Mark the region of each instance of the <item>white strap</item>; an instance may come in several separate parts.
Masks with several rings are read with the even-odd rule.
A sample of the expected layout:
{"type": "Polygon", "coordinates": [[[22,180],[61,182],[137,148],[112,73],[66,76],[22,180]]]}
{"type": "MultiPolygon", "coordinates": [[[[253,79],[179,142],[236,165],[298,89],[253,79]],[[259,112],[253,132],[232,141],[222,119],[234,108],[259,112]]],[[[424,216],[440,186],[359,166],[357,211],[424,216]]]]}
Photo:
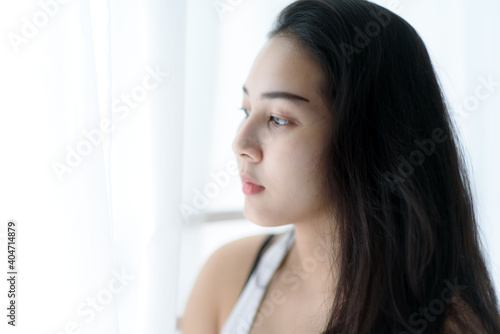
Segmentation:
{"type": "Polygon", "coordinates": [[[250,330],[252,324],[256,315],[257,310],[267,289],[267,287],[273,275],[283,260],[294,240],[294,228],[285,233],[264,253],[262,257],[241,294],[231,313],[219,334],[247,334],[250,330]]]}

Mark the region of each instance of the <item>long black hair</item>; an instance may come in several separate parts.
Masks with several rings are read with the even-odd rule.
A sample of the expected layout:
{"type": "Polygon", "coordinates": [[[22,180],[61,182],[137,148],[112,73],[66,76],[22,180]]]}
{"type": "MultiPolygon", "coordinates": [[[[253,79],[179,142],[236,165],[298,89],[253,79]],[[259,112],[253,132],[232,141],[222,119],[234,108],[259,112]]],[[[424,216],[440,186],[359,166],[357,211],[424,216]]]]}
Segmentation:
{"type": "Polygon", "coordinates": [[[338,280],[327,326],[322,333],[438,333],[448,317],[465,330],[474,331],[459,305],[467,305],[488,333],[500,333],[498,302],[483,256],[468,177],[461,148],[443,95],[425,45],[415,30],[402,18],[381,6],[362,0],[298,0],[282,10],[268,36],[289,38],[313,55],[326,74],[323,94],[332,112],[331,133],[318,165],[324,177],[322,196],[327,199],[332,218],[331,233],[340,245],[340,251],[332,254],[332,263],[338,267],[338,280]]]}

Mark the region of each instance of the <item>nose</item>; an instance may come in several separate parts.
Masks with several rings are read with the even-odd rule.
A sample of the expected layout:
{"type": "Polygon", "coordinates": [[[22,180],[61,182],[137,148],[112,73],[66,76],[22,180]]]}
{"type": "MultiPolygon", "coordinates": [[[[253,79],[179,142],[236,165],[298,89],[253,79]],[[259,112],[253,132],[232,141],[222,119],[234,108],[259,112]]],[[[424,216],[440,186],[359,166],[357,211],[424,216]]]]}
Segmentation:
{"type": "Polygon", "coordinates": [[[235,137],[232,143],[232,148],[237,158],[249,159],[252,162],[259,162],[262,158],[262,149],[261,151],[257,122],[251,123],[251,115],[247,119],[243,120],[238,129],[235,137]]]}

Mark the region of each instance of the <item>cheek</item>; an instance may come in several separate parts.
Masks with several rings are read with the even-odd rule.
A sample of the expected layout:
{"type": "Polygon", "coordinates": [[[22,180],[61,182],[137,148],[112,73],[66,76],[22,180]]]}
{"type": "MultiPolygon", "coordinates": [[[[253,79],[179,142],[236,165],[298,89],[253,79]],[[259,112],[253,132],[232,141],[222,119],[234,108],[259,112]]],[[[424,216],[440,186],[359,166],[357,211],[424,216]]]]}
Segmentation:
{"type": "Polygon", "coordinates": [[[319,182],[318,176],[315,169],[318,157],[318,152],[314,150],[314,143],[304,141],[304,136],[299,139],[276,142],[267,147],[266,154],[265,172],[267,189],[263,194],[264,201],[259,202],[257,198],[246,198],[245,215],[251,220],[267,226],[285,224],[307,220],[320,211],[321,207],[317,197],[319,182]]]}
{"type": "Polygon", "coordinates": [[[321,152],[321,142],[318,137],[314,137],[304,137],[308,139],[305,139],[293,141],[289,146],[294,148],[288,152],[290,153],[286,157],[288,163],[290,167],[295,169],[300,172],[305,174],[313,172],[316,166],[317,161],[321,152]]]}
{"type": "Polygon", "coordinates": [[[311,144],[300,140],[290,141],[287,145],[287,149],[281,149],[273,152],[273,169],[272,173],[276,189],[283,195],[297,193],[300,187],[301,197],[305,195],[312,196],[311,191],[317,187],[317,176],[316,167],[319,157],[319,151],[311,144]]]}

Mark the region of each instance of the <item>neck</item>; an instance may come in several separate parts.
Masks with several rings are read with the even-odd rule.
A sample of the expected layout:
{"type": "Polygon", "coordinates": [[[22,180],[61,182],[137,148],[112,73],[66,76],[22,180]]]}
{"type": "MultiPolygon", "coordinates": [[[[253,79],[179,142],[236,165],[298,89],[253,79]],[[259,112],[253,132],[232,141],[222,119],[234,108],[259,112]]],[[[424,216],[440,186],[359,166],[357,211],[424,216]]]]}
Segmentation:
{"type": "Polygon", "coordinates": [[[301,290],[313,293],[326,293],[331,294],[334,288],[334,281],[335,271],[331,271],[331,257],[335,247],[332,238],[326,230],[320,226],[313,225],[308,223],[298,223],[294,224],[295,234],[295,240],[288,253],[283,264],[283,274],[287,274],[289,277],[294,276],[295,286],[301,290]]]}

